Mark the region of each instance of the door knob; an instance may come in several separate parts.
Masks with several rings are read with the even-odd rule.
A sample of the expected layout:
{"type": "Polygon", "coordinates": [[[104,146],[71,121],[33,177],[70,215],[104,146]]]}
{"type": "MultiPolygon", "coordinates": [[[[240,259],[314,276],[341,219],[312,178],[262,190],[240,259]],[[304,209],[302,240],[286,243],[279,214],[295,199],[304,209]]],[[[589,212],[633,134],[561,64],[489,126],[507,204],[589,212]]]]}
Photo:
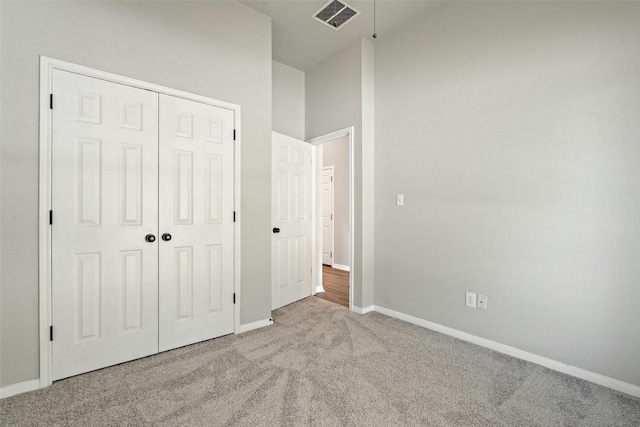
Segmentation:
{"type": "Polygon", "coordinates": [[[150,243],[154,242],[156,239],[156,238],[153,234],[149,234],[145,236],[145,240],[150,243]]]}
{"type": "Polygon", "coordinates": [[[170,241],[172,238],[171,234],[167,233],[165,233],[161,236],[162,240],[166,241],[170,241]]]}
{"type": "Polygon", "coordinates": [[[278,233],[280,232],[280,228],[274,227],[272,231],[274,232],[272,233],[278,233]]]}

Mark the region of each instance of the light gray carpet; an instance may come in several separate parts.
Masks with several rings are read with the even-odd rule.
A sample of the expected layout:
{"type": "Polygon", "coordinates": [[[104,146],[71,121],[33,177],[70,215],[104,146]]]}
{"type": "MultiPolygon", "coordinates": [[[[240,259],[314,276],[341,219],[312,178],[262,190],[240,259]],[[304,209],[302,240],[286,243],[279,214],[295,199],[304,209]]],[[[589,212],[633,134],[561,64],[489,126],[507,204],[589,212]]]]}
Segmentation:
{"type": "Polygon", "coordinates": [[[312,297],[275,311],[275,325],[237,336],[228,336],[57,382],[49,388],[9,398],[0,402],[0,425],[69,425],[88,426],[107,425],[236,426],[288,425],[319,426],[397,426],[401,425],[464,426],[640,426],[640,400],[632,397],[376,313],[357,315],[340,306],[318,298],[312,297]]]}

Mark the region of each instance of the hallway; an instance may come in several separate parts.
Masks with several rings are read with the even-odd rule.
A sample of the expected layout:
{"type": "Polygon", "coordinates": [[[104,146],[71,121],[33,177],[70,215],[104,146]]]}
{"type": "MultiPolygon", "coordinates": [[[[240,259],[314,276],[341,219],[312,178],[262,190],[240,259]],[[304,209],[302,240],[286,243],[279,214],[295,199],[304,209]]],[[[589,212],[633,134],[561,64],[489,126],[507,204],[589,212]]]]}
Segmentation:
{"type": "Polygon", "coordinates": [[[323,285],[325,292],[319,293],[315,296],[349,308],[349,272],[344,270],[337,269],[323,264],[323,285]]]}

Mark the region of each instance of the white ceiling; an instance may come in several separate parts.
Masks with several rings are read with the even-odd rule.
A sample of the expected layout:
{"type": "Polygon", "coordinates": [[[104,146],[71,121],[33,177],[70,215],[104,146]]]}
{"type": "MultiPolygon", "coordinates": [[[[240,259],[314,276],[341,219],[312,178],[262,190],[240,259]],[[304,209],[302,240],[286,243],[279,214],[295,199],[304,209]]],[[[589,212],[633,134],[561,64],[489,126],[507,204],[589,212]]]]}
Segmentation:
{"type": "Polygon", "coordinates": [[[431,0],[415,0],[411,1],[393,0],[376,0],[376,32],[378,37],[375,41],[372,37],[373,31],[373,0],[359,1],[345,0],[348,4],[361,11],[360,15],[354,18],[337,31],[312,18],[315,12],[327,2],[327,0],[266,0],[262,1],[250,0],[240,0],[240,2],[272,18],[273,38],[273,59],[303,71],[308,71],[343,49],[349,46],[363,36],[375,42],[383,40],[385,36],[391,34],[403,25],[416,19],[441,3],[431,0]]]}

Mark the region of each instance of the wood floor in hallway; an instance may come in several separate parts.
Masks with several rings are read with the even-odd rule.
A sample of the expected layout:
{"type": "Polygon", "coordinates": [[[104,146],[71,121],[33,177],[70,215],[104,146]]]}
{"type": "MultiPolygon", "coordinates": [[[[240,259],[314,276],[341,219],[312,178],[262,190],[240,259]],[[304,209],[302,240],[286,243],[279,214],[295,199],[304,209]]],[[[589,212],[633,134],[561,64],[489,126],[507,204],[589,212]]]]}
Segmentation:
{"type": "Polygon", "coordinates": [[[323,265],[323,285],[325,292],[316,294],[316,296],[341,305],[349,308],[349,272],[344,270],[336,269],[326,265],[323,265]]]}

